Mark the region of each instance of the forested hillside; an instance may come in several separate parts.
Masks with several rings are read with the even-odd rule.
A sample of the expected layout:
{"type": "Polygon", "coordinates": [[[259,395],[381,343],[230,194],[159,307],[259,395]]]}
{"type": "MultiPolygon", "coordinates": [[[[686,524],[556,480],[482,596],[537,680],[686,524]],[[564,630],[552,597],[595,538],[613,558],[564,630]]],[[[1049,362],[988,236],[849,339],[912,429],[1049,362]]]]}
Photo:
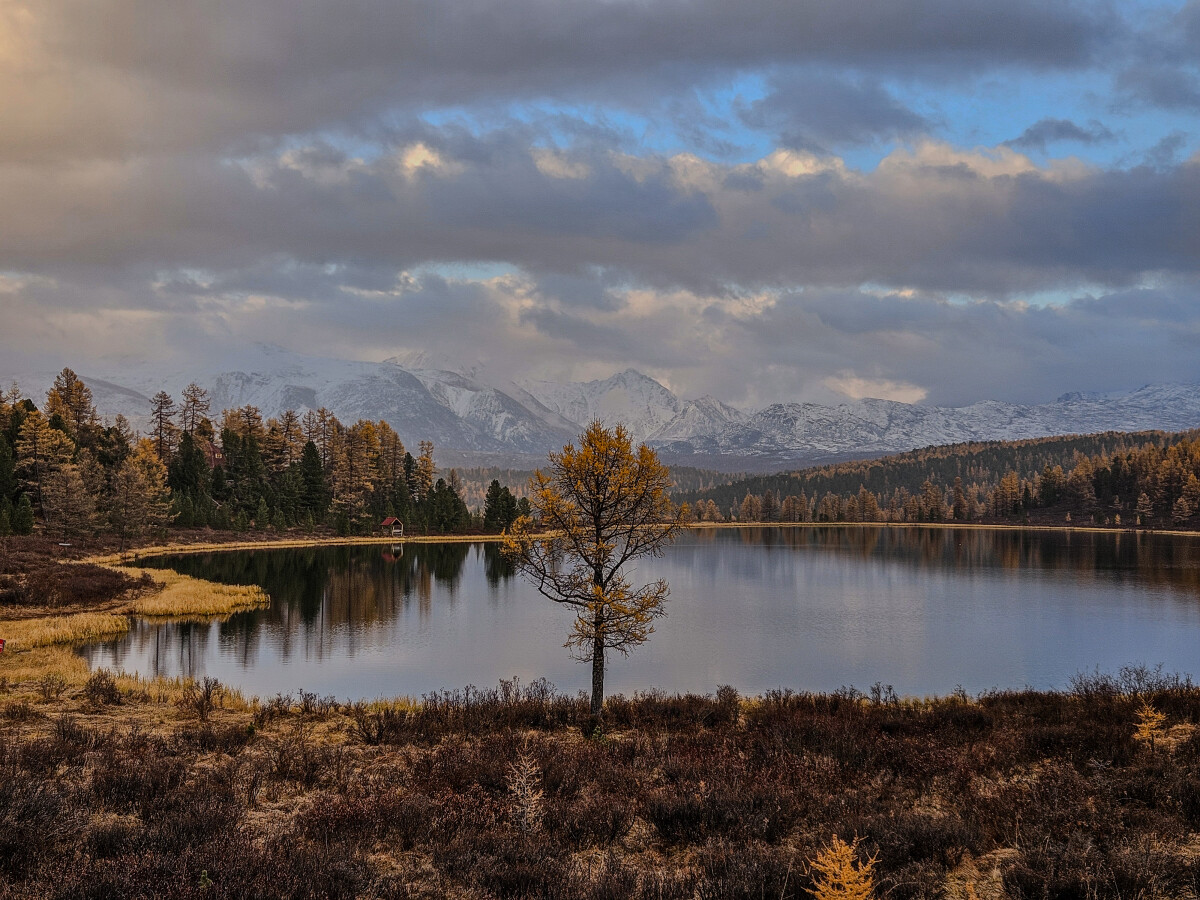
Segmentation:
{"type": "Polygon", "coordinates": [[[701,521],[883,521],[1004,520],[1083,521],[1104,524],[1196,526],[1200,502],[1200,431],[1177,433],[1151,432],[1102,434],[939,446],[873,460],[846,462],[789,473],[756,477],[702,491],[681,494],[677,499],[691,503],[701,521]]]}

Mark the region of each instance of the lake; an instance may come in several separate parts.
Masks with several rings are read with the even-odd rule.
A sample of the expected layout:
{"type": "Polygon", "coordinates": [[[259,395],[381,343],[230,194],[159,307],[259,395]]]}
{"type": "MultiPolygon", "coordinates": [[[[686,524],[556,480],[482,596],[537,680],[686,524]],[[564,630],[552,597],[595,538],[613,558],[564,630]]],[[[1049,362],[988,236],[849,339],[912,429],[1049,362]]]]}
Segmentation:
{"type": "MultiPolygon", "coordinates": [[[[1076,673],[1161,663],[1167,672],[1200,673],[1200,538],[1152,534],[887,527],[693,529],[658,559],[639,561],[637,580],[668,579],[672,590],[667,612],[647,644],[608,662],[607,693],[649,690],[712,692],[725,683],[748,695],[779,687],[829,691],[848,685],[892,684],[901,695],[947,694],[960,686],[972,694],[994,688],[1065,688],[1076,673]]],[[[543,676],[568,693],[590,687],[590,668],[572,660],[563,646],[572,616],[513,575],[493,543],[407,544],[316,549],[289,549],[161,557],[149,563],[220,582],[260,584],[272,597],[271,607],[205,623],[135,621],[128,636],[81,649],[90,664],[149,675],[212,677],[261,697],[302,689],[343,699],[369,699],[543,676]]]]}

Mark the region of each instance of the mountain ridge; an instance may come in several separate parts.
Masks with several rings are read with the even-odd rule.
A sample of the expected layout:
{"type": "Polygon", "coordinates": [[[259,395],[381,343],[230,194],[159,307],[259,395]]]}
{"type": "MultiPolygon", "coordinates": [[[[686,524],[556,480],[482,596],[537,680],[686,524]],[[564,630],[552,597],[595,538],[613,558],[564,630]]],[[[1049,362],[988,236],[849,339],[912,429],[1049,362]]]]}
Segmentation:
{"type": "MultiPolygon", "coordinates": [[[[756,410],[740,410],[709,396],[684,400],[651,377],[631,368],[602,379],[585,382],[529,381],[496,385],[470,371],[400,365],[395,359],[379,363],[319,358],[265,346],[255,366],[244,369],[219,364],[185,373],[149,364],[78,373],[91,388],[101,416],[125,415],[137,427],[145,427],[150,396],[163,389],[176,398],[192,380],[209,390],[214,412],[252,403],[266,416],[324,406],[344,421],[386,419],[408,445],[427,438],[444,449],[496,458],[537,456],[562,447],[593,419],[624,424],[634,441],[653,445],[668,460],[685,463],[725,458],[731,463],[785,464],[816,459],[885,454],[966,441],[1005,440],[1107,431],[1183,430],[1200,426],[1200,384],[1150,383],[1128,392],[1068,392],[1045,404],[1018,404],[986,399],[961,407],[923,406],[879,399],[862,399],[831,405],[808,402],[777,402],[756,410]]],[[[41,372],[14,376],[26,394],[40,404],[56,373],[41,372]]]]}

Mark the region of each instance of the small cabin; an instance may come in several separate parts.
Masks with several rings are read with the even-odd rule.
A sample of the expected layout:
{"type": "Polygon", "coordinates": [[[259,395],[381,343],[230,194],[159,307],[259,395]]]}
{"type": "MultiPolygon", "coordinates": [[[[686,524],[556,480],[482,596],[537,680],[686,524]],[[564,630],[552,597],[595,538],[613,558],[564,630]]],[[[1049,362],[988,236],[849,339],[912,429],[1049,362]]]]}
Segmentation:
{"type": "Polygon", "coordinates": [[[403,523],[397,517],[387,517],[381,524],[381,530],[386,533],[390,533],[392,537],[403,537],[404,531],[403,523]]]}

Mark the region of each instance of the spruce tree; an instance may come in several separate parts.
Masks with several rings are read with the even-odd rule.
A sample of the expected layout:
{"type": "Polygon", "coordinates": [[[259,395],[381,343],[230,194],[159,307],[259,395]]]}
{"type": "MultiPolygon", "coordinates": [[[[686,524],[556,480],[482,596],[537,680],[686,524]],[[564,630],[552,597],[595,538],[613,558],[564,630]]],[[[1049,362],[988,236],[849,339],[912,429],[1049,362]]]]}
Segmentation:
{"type": "Polygon", "coordinates": [[[505,527],[502,518],[501,507],[503,502],[501,493],[502,489],[498,479],[492,479],[485,496],[483,523],[486,530],[493,531],[499,531],[505,527]]]}
{"type": "Polygon", "coordinates": [[[255,528],[264,529],[270,525],[271,519],[270,512],[265,498],[260,497],[257,506],[254,517],[255,528]]]}
{"type": "Polygon", "coordinates": [[[18,535],[28,535],[33,532],[34,524],[34,515],[29,493],[22,493],[13,516],[12,525],[13,532],[18,535]]]}
{"type": "Polygon", "coordinates": [[[300,462],[301,490],[301,505],[315,519],[323,518],[329,506],[329,494],[319,453],[315,443],[310,440],[304,446],[300,462]]]}
{"type": "Polygon", "coordinates": [[[206,455],[196,444],[191,434],[186,431],[180,439],[177,451],[171,459],[168,469],[168,485],[175,492],[189,497],[194,501],[209,492],[210,474],[206,455]]]}
{"type": "Polygon", "coordinates": [[[17,488],[16,469],[16,460],[10,444],[4,435],[0,434],[0,497],[9,500],[14,496],[17,488]]]}

